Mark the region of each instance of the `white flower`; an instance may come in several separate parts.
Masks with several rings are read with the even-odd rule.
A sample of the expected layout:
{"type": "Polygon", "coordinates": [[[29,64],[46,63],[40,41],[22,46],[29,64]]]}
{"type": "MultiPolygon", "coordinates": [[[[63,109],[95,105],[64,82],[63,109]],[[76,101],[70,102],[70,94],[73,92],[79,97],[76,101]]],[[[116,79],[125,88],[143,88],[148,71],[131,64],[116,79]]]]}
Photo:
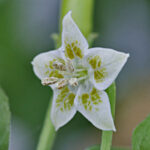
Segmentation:
{"type": "Polygon", "coordinates": [[[59,49],[43,53],[35,57],[32,63],[35,74],[41,79],[43,85],[47,85],[51,86],[54,92],[52,108],[51,114],[51,118],[56,130],[71,120],[78,110],[84,116],[96,127],[103,130],[115,130],[115,128],[111,112],[109,100],[107,93],[104,90],[108,88],[116,78],[119,73],[126,62],[129,54],[127,54],[110,49],[104,48],[89,48],[86,40],[75,23],[71,17],[71,11],[63,19],[62,45],[59,49]]]}

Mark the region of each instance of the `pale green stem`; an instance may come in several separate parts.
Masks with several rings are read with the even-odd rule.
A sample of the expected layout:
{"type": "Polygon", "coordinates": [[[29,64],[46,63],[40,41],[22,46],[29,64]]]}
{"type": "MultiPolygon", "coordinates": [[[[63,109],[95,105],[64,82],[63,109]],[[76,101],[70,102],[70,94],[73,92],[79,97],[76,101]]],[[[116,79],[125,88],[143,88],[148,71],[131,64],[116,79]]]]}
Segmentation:
{"type": "MultiPolygon", "coordinates": [[[[111,150],[112,141],[113,131],[102,131],[102,140],[100,148],[100,150],[111,150]]],[[[113,118],[115,117],[115,110],[116,96],[116,90],[115,83],[113,83],[106,91],[109,97],[111,108],[111,110],[113,118]]]]}
{"type": "Polygon", "coordinates": [[[65,15],[71,10],[72,12],[72,16],[78,26],[86,38],[87,37],[88,37],[92,30],[93,24],[93,11],[94,1],[96,0],[62,0],[62,8],[61,12],[60,25],[62,24],[62,20],[65,15]]]}
{"type": "Polygon", "coordinates": [[[56,133],[53,125],[50,118],[51,104],[53,102],[50,102],[48,108],[46,116],[43,127],[40,137],[39,142],[37,148],[37,150],[51,150],[52,148],[56,133]]]}

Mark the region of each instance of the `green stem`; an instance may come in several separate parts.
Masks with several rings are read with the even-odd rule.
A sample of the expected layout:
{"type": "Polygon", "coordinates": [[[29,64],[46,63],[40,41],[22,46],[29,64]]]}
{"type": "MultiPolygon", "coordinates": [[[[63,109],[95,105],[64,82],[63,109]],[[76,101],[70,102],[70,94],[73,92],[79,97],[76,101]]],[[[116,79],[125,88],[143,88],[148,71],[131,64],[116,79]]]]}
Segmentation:
{"type": "Polygon", "coordinates": [[[39,142],[37,148],[37,150],[48,150],[52,149],[53,144],[55,137],[56,133],[51,121],[50,117],[51,105],[51,101],[48,107],[48,110],[46,116],[43,127],[40,137],[39,142]]]}
{"type": "Polygon", "coordinates": [[[71,10],[72,12],[72,16],[78,26],[82,32],[85,37],[88,37],[92,30],[93,24],[93,12],[94,4],[94,0],[62,0],[62,7],[61,12],[60,25],[62,25],[62,20],[65,15],[71,10]]]}
{"type": "MultiPolygon", "coordinates": [[[[103,131],[102,134],[102,140],[100,150],[111,150],[112,141],[113,131],[103,131]]],[[[106,91],[109,97],[111,108],[111,110],[113,118],[115,117],[115,110],[116,96],[116,90],[115,83],[113,83],[106,91]]]]}

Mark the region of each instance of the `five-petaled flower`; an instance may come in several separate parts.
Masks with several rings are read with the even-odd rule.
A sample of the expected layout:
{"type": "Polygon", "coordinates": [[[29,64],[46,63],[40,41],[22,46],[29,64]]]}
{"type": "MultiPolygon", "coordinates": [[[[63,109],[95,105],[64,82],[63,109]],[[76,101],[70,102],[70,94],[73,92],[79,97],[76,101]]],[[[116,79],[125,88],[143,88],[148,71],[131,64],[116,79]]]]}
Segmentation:
{"type": "Polygon", "coordinates": [[[126,62],[129,55],[122,52],[119,52],[111,49],[101,48],[88,48],[88,44],[86,40],[73,20],[71,16],[71,11],[63,19],[62,45],[59,49],[48,52],[43,53],[36,56],[32,62],[35,74],[41,79],[43,85],[48,85],[52,88],[54,92],[52,106],[51,115],[51,119],[54,125],[56,130],[71,120],[78,110],[84,116],[96,127],[103,130],[115,130],[114,122],[112,117],[108,95],[104,90],[108,88],[113,82],[126,62]]]}

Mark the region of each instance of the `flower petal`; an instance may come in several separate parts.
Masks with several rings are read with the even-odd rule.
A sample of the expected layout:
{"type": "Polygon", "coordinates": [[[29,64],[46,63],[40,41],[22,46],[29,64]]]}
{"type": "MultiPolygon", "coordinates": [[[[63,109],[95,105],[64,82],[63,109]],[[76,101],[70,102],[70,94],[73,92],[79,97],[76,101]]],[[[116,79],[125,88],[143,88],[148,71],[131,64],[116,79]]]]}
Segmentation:
{"type": "Polygon", "coordinates": [[[54,92],[52,108],[51,114],[51,118],[56,130],[57,130],[68,122],[72,119],[76,112],[76,109],[74,105],[74,101],[76,93],[76,88],[72,89],[68,86],[67,86],[63,87],[63,88],[59,90],[60,89],[55,89],[54,92]]]}
{"type": "Polygon", "coordinates": [[[64,63],[65,66],[65,62],[63,54],[61,50],[59,49],[57,50],[55,50],[47,52],[42,53],[38,55],[34,58],[32,62],[33,68],[34,71],[38,78],[43,79],[47,77],[52,77],[63,78],[63,76],[58,70],[54,69],[52,65],[53,65],[53,62],[57,61],[61,63],[64,63]]]}
{"type": "Polygon", "coordinates": [[[87,83],[79,87],[75,101],[75,103],[77,110],[85,116],[93,125],[99,129],[106,130],[116,130],[114,124],[111,112],[109,100],[107,95],[106,92],[102,91],[100,91],[93,86],[92,84],[87,82],[87,83]]]}
{"type": "Polygon", "coordinates": [[[64,17],[63,21],[63,25],[62,38],[62,45],[64,49],[66,57],[71,58],[69,59],[79,58],[79,59],[83,58],[84,54],[84,50],[87,49],[88,49],[88,44],[86,40],[75,23],[72,18],[71,15],[71,11],[64,17]]]}
{"type": "Polygon", "coordinates": [[[90,81],[94,84],[96,88],[100,90],[104,90],[109,87],[116,78],[121,70],[125,64],[129,56],[130,55],[125,53],[116,51],[111,49],[101,48],[92,48],[87,51],[85,58],[89,65],[91,69],[91,75],[90,81]]]}

